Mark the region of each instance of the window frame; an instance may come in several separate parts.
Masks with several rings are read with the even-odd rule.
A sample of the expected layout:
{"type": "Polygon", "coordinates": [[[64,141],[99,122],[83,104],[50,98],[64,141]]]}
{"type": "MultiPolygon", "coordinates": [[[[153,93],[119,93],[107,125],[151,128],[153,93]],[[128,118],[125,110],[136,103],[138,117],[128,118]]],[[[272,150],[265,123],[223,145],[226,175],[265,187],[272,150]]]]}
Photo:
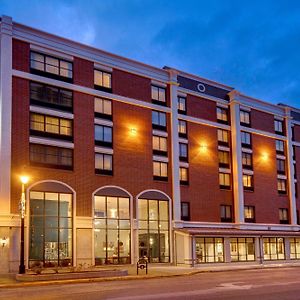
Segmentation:
{"type": "Polygon", "coordinates": [[[231,158],[230,156],[230,152],[228,151],[218,149],[218,153],[219,167],[221,168],[225,168],[229,169],[230,167],[231,158]],[[224,157],[224,155],[222,156],[223,158],[227,155],[228,157],[228,162],[224,163],[226,162],[221,162],[220,159],[221,152],[223,154],[227,153],[226,154],[224,157]]]}
{"type": "Polygon", "coordinates": [[[232,205],[228,205],[222,204],[220,206],[220,221],[226,223],[231,223],[233,222],[232,209],[232,205]],[[228,208],[229,210],[229,216],[228,213],[228,208]],[[224,215],[223,213],[224,211],[224,215]]]}
{"type": "Polygon", "coordinates": [[[219,172],[219,185],[220,189],[225,190],[230,190],[231,188],[231,174],[229,173],[219,172]],[[225,185],[226,181],[226,177],[228,176],[229,178],[229,185],[225,185]],[[224,177],[223,180],[224,178],[223,183],[225,184],[221,184],[222,180],[221,181],[222,176],[224,177]]]}
{"type": "Polygon", "coordinates": [[[179,142],[179,160],[184,162],[188,162],[188,158],[189,154],[188,145],[187,143],[183,143],[179,142]],[[186,156],[182,156],[181,153],[182,155],[181,147],[184,146],[186,147],[186,156]]]}
{"type": "Polygon", "coordinates": [[[251,112],[249,111],[245,111],[247,110],[240,109],[240,125],[246,127],[251,127],[251,112]]]}
{"type": "Polygon", "coordinates": [[[255,206],[249,205],[245,205],[244,208],[244,222],[247,223],[255,223],[256,221],[255,210],[255,206]],[[246,211],[247,209],[250,213],[252,211],[251,215],[253,215],[253,217],[247,218],[246,217],[246,211]]]}
{"type": "Polygon", "coordinates": [[[246,152],[242,151],[242,165],[243,169],[252,170],[253,170],[253,154],[251,153],[246,152]],[[249,160],[249,158],[250,156],[250,163],[251,164],[247,163],[249,160]],[[245,157],[245,161],[244,159],[244,156],[249,156],[248,157],[245,157]],[[243,162],[246,161],[246,163],[246,164],[243,162]]]}
{"type": "Polygon", "coordinates": [[[289,210],[286,208],[279,208],[279,223],[282,224],[289,224],[289,210]]]}
{"type": "Polygon", "coordinates": [[[275,146],[276,152],[277,154],[284,155],[285,153],[285,142],[282,140],[280,140],[276,139],[275,142],[275,146]],[[283,150],[280,149],[284,148],[283,149],[283,150]]]}
{"type": "Polygon", "coordinates": [[[283,195],[287,195],[287,179],[277,178],[277,188],[278,194],[283,195]],[[284,189],[281,188],[284,187],[284,189]],[[283,185],[281,184],[284,183],[283,185]]]}
{"type": "Polygon", "coordinates": [[[224,129],[218,128],[217,131],[217,137],[218,145],[225,146],[229,146],[230,139],[230,135],[229,131],[224,129]],[[224,141],[224,136],[227,136],[227,141],[224,141]],[[222,137],[222,140],[219,139],[219,137],[222,137]]]}
{"type": "Polygon", "coordinates": [[[179,114],[183,114],[186,115],[187,113],[187,98],[182,96],[178,96],[177,99],[177,110],[179,114]],[[182,101],[184,103],[183,106],[184,106],[184,110],[182,110],[180,109],[182,101]]]}
{"type": "Polygon", "coordinates": [[[152,103],[164,106],[167,106],[167,91],[166,87],[162,87],[157,85],[151,84],[151,95],[152,103]],[[157,89],[157,91],[158,99],[154,99],[153,94],[154,96],[153,89],[157,89]],[[164,100],[160,100],[160,91],[163,91],[164,93],[164,100]]]}
{"type": "Polygon", "coordinates": [[[187,138],[188,132],[188,130],[187,125],[188,127],[187,121],[180,119],[178,119],[178,133],[179,137],[186,138],[187,138]],[[183,128],[185,129],[185,132],[181,132],[180,129],[183,128]],[[184,123],[185,125],[182,128],[182,126],[184,123]]]}
{"type": "Polygon", "coordinates": [[[112,72],[107,71],[95,68],[94,71],[94,89],[111,93],[112,91],[112,72]],[[110,87],[105,87],[107,86],[101,85],[96,84],[96,72],[98,72],[102,73],[101,78],[102,76],[102,84],[103,84],[104,80],[103,79],[104,74],[109,75],[110,79],[110,87]]]}
{"type": "Polygon", "coordinates": [[[168,182],[168,167],[169,167],[167,162],[160,161],[154,160],[153,161],[153,180],[164,181],[168,182]],[[159,167],[160,171],[160,175],[155,175],[154,168],[155,170],[154,165],[156,164],[159,163],[160,165],[159,167]],[[162,176],[162,164],[165,164],[166,166],[166,172],[167,170],[166,176],[162,176]]]}
{"type": "Polygon", "coordinates": [[[190,204],[191,203],[182,201],[181,204],[181,220],[184,221],[190,221],[190,204]],[[187,206],[187,210],[188,212],[187,216],[184,216],[183,213],[183,206],[185,205],[187,206]]]}
{"type": "Polygon", "coordinates": [[[179,168],[180,170],[179,169],[180,175],[180,184],[183,185],[188,185],[189,183],[189,168],[180,166],[179,168]],[[184,180],[182,176],[182,171],[185,170],[186,174],[186,180],[184,180]]]}
{"type": "Polygon", "coordinates": [[[95,145],[104,146],[102,147],[111,148],[113,147],[113,127],[111,126],[100,124],[94,124],[94,139],[95,145]],[[104,138],[104,132],[105,128],[110,128],[111,132],[111,141],[105,141],[104,138]],[[103,127],[103,131],[102,138],[104,139],[98,140],[96,138],[96,127],[103,127]]]}
{"type": "Polygon", "coordinates": [[[284,135],[284,124],[283,120],[274,119],[274,130],[275,134],[282,135],[284,135]]]}
{"type": "Polygon", "coordinates": [[[216,108],[217,122],[221,124],[229,124],[229,112],[228,108],[217,106],[216,108]],[[221,118],[218,117],[220,116],[221,118]],[[225,119],[224,117],[225,115],[225,119]]]}
{"type": "Polygon", "coordinates": [[[168,141],[167,137],[157,135],[153,134],[152,139],[152,149],[153,155],[158,155],[167,157],[168,155],[168,141]],[[159,142],[158,140],[159,148],[161,148],[161,139],[164,139],[166,142],[166,150],[156,149],[154,149],[154,143],[155,145],[154,140],[156,138],[158,138],[159,142]]]}
{"type": "Polygon", "coordinates": [[[164,112],[159,111],[155,110],[152,110],[152,128],[155,129],[163,131],[167,131],[167,114],[164,112]],[[159,122],[158,123],[160,124],[157,124],[153,123],[154,115],[155,114],[157,114],[157,118],[159,122]],[[165,124],[166,125],[162,125],[161,123],[161,120],[162,116],[164,116],[165,124]]]}
{"type": "Polygon", "coordinates": [[[113,154],[103,153],[96,152],[94,157],[95,159],[95,174],[106,175],[113,175],[113,164],[114,166],[113,159],[113,154]],[[98,155],[102,155],[103,157],[103,169],[99,168],[96,168],[96,156],[98,155]],[[105,157],[108,157],[108,155],[111,159],[111,169],[106,169],[104,168],[105,162],[105,157]]]}
{"type": "Polygon", "coordinates": [[[96,97],[94,99],[94,116],[97,118],[109,120],[112,120],[113,118],[113,101],[111,99],[96,97]],[[102,105],[102,109],[104,112],[104,104],[105,102],[109,102],[110,103],[110,107],[111,113],[109,114],[102,112],[100,112],[96,111],[96,99],[98,102],[98,100],[102,101],[101,107],[102,105]]]}
{"type": "Polygon", "coordinates": [[[247,148],[251,149],[252,147],[252,137],[251,133],[245,131],[241,131],[241,144],[242,148],[247,148]],[[249,143],[247,143],[248,138],[246,137],[249,137],[249,143]],[[243,137],[244,134],[245,140],[243,137]]]}
{"type": "Polygon", "coordinates": [[[253,174],[243,174],[243,187],[244,191],[254,191],[254,178],[253,174]],[[250,179],[250,185],[245,185],[245,179],[247,177],[247,182],[248,184],[250,179]]]}

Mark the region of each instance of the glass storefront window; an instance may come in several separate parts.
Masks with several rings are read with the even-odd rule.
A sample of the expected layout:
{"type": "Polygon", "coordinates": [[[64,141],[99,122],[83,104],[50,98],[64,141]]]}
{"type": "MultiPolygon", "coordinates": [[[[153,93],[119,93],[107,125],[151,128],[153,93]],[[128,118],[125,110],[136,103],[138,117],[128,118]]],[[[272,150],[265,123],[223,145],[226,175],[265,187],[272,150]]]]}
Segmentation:
{"type": "Polygon", "coordinates": [[[255,259],[255,245],[254,238],[231,238],[230,240],[231,260],[232,262],[243,261],[254,261],[255,259]]]}
{"type": "Polygon", "coordinates": [[[197,263],[211,263],[224,262],[224,242],[223,238],[216,238],[212,237],[212,238],[208,237],[210,238],[196,238],[196,251],[197,263]]]}
{"type": "Polygon", "coordinates": [[[300,259],[300,238],[291,238],[290,241],[290,259],[300,259]]]}
{"type": "Polygon", "coordinates": [[[123,264],[130,263],[130,203],[129,198],[100,196],[94,196],[94,236],[95,258],[95,265],[112,264],[123,264]]]}
{"type": "Polygon", "coordinates": [[[43,192],[38,192],[30,191],[30,231],[29,254],[29,267],[40,265],[44,267],[67,266],[72,265],[72,199],[72,194],[43,192]]]}
{"type": "Polygon", "coordinates": [[[264,258],[264,260],[280,260],[285,259],[284,239],[285,238],[263,238],[264,258]]]}
{"type": "Polygon", "coordinates": [[[139,257],[147,256],[150,262],[169,262],[169,205],[168,201],[162,200],[156,200],[140,199],[138,203],[139,233],[139,257]]]}

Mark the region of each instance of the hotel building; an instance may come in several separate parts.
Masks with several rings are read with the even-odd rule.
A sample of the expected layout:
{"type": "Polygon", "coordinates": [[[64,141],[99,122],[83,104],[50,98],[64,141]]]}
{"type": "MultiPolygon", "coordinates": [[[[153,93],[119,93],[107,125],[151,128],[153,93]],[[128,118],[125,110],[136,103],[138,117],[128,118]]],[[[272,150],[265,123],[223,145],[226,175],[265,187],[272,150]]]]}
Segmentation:
{"type": "Polygon", "coordinates": [[[178,265],[197,265],[215,263],[251,262],[255,264],[300,259],[299,211],[300,207],[299,189],[300,171],[300,110],[283,104],[275,105],[251,98],[226,85],[168,67],[160,69],[13,22],[10,17],[2,16],[0,26],[0,230],[0,273],[18,271],[20,254],[20,201],[22,190],[20,175],[30,176],[25,188],[26,207],[25,220],[25,256],[26,268],[37,266],[54,267],[130,264],[136,263],[139,257],[146,255],[151,263],[172,263],[178,265]]]}

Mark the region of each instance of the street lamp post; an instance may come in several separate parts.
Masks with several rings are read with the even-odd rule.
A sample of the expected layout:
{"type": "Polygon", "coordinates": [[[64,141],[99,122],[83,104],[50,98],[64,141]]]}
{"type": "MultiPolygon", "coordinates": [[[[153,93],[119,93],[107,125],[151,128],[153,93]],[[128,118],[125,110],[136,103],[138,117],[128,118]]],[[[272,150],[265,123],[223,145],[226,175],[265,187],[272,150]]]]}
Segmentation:
{"type": "Polygon", "coordinates": [[[20,203],[20,207],[21,223],[21,232],[20,251],[20,257],[19,274],[24,274],[25,272],[24,252],[24,224],[25,212],[26,206],[25,208],[26,203],[25,188],[25,184],[27,184],[29,180],[29,177],[25,176],[21,176],[20,178],[22,185],[22,191],[20,203]]]}

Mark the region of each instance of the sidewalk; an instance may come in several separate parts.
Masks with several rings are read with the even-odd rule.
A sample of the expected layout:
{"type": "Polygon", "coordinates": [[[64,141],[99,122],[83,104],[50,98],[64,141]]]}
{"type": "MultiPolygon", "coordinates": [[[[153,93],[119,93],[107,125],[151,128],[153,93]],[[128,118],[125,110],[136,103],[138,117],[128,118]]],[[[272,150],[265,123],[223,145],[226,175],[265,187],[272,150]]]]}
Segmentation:
{"type": "MultiPolygon", "coordinates": [[[[242,263],[220,264],[216,265],[210,264],[193,267],[185,266],[176,266],[159,264],[157,265],[150,264],[148,268],[148,275],[146,275],[145,270],[139,270],[139,275],[136,274],[136,265],[127,265],[113,266],[114,269],[128,270],[128,276],[116,277],[87,278],[81,279],[56,280],[48,281],[18,282],[15,278],[15,274],[0,274],[0,288],[12,288],[30,286],[35,286],[59,284],[71,284],[78,283],[99,282],[117,280],[132,280],[145,279],[169,277],[182,276],[190,276],[198,273],[211,272],[218,272],[242,270],[260,269],[279,268],[300,267],[300,262],[289,263],[284,262],[280,263],[267,263],[263,265],[250,263],[242,263]]],[[[97,269],[101,270],[101,266],[97,269]]]]}

